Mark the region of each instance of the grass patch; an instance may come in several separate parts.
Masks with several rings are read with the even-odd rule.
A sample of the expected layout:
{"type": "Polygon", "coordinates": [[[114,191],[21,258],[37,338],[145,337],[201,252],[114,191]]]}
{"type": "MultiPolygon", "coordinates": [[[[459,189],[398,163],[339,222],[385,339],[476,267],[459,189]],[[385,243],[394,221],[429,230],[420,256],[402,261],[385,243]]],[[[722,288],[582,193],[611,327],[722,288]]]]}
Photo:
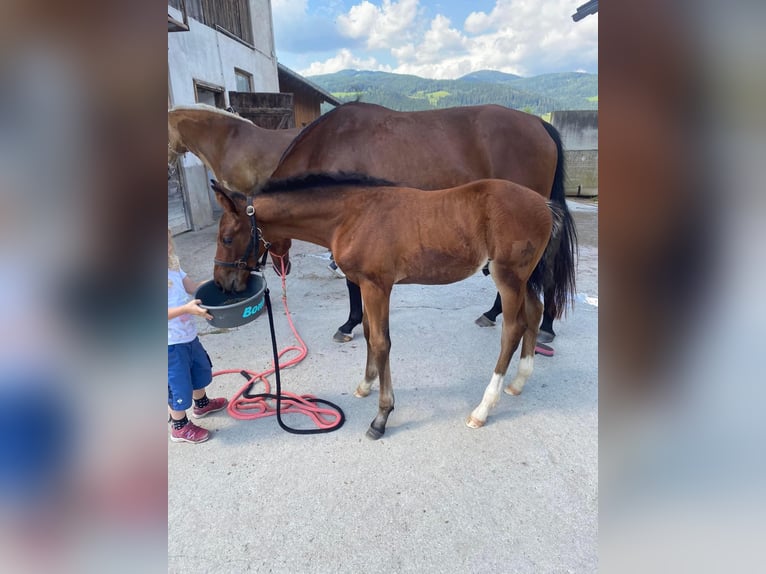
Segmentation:
{"type": "Polygon", "coordinates": [[[419,91],[407,96],[412,99],[423,99],[428,100],[429,104],[435,107],[438,103],[440,99],[450,95],[450,93],[441,89],[440,91],[432,92],[419,91]]]}
{"type": "Polygon", "coordinates": [[[363,95],[364,93],[365,92],[360,92],[354,91],[356,92],[331,92],[331,95],[336,98],[352,98],[363,95]]]}

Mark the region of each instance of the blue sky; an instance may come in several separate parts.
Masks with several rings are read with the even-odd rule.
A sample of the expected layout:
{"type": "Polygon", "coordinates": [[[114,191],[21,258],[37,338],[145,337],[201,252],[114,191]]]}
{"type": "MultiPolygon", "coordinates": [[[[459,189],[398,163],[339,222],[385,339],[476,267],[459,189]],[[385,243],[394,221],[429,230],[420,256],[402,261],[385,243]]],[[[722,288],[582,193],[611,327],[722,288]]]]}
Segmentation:
{"type": "Polygon", "coordinates": [[[490,69],[527,76],[556,72],[584,71],[598,73],[598,15],[590,16],[575,24],[570,17],[585,0],[463,0],[443,1],[413,0],[271,0],[277,56],[281,63],[304,75],[329,73],[349,68],[412,74],[430,78],[455,78],[477,70],[490,69]]]}

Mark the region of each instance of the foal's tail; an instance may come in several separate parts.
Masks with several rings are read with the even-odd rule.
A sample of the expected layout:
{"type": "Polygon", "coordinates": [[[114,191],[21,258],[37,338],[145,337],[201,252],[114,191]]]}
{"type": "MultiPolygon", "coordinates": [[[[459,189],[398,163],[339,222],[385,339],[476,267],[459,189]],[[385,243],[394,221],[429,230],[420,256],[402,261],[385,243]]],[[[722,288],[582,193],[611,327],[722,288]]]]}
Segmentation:
{"type": "Polygon", "coordinates": [[[548,205],[553,218],[551,236],[542,257],[535,268],[528,282],[529,288],[539,297],[542,292],[546,293],[546,304],[549,299],[547,295],[551,294],[550,303],[553,307],[553,318],[560,319],[569,305],[573,302],[576,290],[575,285],[575,260],[577,244],[575,225],[570,211],[559,203],[549,200],[548,205]]]}

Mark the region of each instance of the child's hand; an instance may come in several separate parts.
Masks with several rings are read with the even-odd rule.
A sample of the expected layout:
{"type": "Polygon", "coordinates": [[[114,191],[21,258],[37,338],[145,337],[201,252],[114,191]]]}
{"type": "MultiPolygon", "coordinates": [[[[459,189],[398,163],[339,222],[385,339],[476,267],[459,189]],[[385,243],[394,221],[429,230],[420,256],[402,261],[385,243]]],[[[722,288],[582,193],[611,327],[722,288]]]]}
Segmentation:
{"type": "Polygon", "coordinates": [[[206,319],[213,319],[213,316],[205,308],[200,307],[201,299],[195,299],[188,302],[185,306],[187,313],[200,316],[206,319]]]}

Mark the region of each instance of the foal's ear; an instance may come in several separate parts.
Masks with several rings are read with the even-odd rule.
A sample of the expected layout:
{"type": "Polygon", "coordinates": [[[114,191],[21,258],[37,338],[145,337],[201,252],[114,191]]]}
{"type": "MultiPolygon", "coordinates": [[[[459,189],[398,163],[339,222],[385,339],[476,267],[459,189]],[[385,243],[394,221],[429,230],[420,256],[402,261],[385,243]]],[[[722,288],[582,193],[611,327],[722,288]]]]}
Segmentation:
{"type": "Polygon", "coordinates": [[[232,213],[237,214],[237,210],[236,206],[234,202],[231,198],[226,192],[223,187],[220,186],[216,180],[212,179],[211,182],[211,186],[215,193],[216,199],[219,204],[223,209],[232,213]]]}

